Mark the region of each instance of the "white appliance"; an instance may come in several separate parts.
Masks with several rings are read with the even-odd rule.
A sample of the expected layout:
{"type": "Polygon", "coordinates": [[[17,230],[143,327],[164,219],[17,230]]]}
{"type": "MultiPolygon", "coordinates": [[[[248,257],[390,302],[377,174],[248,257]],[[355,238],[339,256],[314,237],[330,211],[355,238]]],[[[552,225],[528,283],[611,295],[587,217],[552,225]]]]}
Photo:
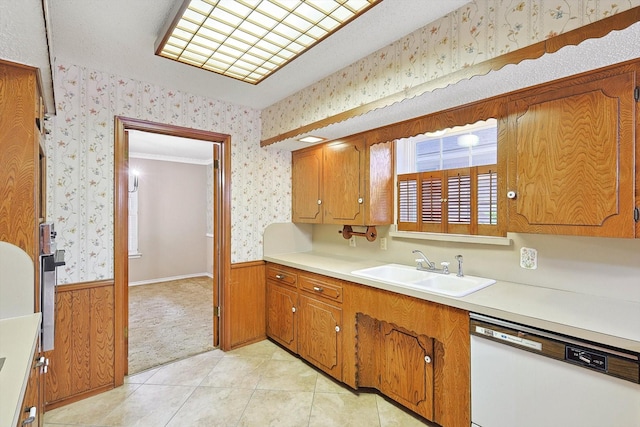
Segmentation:
{"type": "Polygon", "coordinates": [[[472,313],[470,325],[471,339],[471,407],[473,427],[640,427],[640,354],[611,348],[489,317],[472,313]]]}
{"type": "Polygon", "coordinates": [[[53,223],[41,223],[40,228],[40,283],[42,322],[42,350],[45,351],[53,350],[55,338],[55,301],[56,299],[55,288],[57,284],[56,268],[65,265],[64,257],[65,251],[57,249],[55,240],[56,234],[53,223]]]}
{"type": "Polygon", "coordinates": [[[23,316],[32,314],[34,310],[34,264],[32,259],[27,253],[17,246],[7,242],[0,241],[0,319],[23,316]]]}

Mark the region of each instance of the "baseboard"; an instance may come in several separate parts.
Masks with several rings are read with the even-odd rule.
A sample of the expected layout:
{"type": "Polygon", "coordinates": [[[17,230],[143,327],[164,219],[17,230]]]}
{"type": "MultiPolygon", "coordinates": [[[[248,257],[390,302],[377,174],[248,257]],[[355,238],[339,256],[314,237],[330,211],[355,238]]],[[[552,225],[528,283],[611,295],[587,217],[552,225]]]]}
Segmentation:
{"type": "Polygon", "coordinates": [[[191,278],[196,277],[207,276],[213,278],[213,274],[206,272],[198,273],[185,275],[175,276],[169,277],[159,278],[148,280],[134,282],[130,282],[128,286],[134,286],[150,284],[178,280],[191,278]]]}

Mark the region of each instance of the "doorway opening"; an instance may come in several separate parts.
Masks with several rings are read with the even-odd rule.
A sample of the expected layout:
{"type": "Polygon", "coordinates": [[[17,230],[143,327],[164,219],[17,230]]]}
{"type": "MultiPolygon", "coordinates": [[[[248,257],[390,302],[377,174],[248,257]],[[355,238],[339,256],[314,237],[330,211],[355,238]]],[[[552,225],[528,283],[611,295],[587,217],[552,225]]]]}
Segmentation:
{"type": "MultiPolygon", "coordinates": [[[[129,255],[130,251],[129,230],[129,195],[133,186],[130,177],[131,168],[129,163],[130,143],[130,133],[139,131],[160,136],[164,135],[209,143],[213,159],[212,164],[211,214],[212,242],[208,263],[211,267],[213,279],[212,324],[213,330],[211,346],[218,347],[221,341],[220,326],[225,324],[225,319],[217,316],[224,311],[219,309],[224,303],[224,289],[230,275],[230,190],[230,139],[229,135],[121,117],[116,117],[115,130],[115,224],[114,260],[115,274],[115,316],[114,320],[115,348],[115,376],[116,386],[124,383],[124,376],[129,374],[128,356],[129,352],[129,255]]],[[[160,311],[157,316],[163,316],[160,311]]],[[[163,229],[156,232],[162,233],[163,229]]]]}
{"type": "Polygon", "coordinates": [[[205,352],[213,349],[213,243],[214,239],[213,214],[214,146],[219,151],[219,143],[132,130],[128,130],[129,154],[128,268],[129,276],[128,298],[129,302],[128,333],[128,374],[132,375],[157,366],[205,352]]]}

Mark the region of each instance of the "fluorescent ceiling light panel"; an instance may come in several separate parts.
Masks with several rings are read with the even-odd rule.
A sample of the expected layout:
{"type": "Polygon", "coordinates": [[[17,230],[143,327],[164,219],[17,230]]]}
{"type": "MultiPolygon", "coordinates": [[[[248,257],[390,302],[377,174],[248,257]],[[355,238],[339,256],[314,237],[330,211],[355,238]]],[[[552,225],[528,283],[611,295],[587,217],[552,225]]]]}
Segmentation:
{"type": "Polygon", "coordinates": [[[298,139],[298,141],[308,143],[315,143],[320,142],[325,140],[327,138],[312,136],[311,135],[298,139]]]}
{"type": "Polygon", "coordinates": [[[186,0],[180,12],[156,48],[156,55],[181,62],[254,84],[258,83],[325,38],[383,0],[186,0]]]}

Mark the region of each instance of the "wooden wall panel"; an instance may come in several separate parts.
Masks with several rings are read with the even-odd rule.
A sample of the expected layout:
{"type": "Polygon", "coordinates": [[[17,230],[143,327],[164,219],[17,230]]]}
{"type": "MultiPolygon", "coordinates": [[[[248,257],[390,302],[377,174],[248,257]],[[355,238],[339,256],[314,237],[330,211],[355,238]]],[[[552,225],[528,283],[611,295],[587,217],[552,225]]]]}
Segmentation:
{"type": "Polygon", "coordinates": [[[72,317],[72,300],[73,294],[70,292],[58,292],[56,296],[56,308],[55,329],[54,350],[46,352],[50,362],[49,372],[44,376],[46,381],[45,392],[45,402],[53,402],[72,394],[72,388],[71,384],[72,378],[72,337],[71,333],[72,317]]]}
{"type": "Polygon", "coordinates": [[[92,317],[90,334],[91,338],[90,343],[90,366],[95,368],[92,373],[90,386],[92,389],[112,383],[114,378],[114,320],[113,316],[114,310],[114,293],[113,287],[103,287],[90,290],[91,295],[90,300],[92,317]]]}
{"type": "Polygon", "coordinates": [[[266,335],[266,292],[265,263],[261,261],[232,264],[229,291],[224,296],[228,310],[226,319],[229,323],[229,337],[225,338],[232,349],[265,339],[266,335]]]}
{"type": "Polygon", "coordinates": [[[90,389],[90,342],[91,338],[90,331],[91,316],[90,309],[90,297],[88,289],[72,292],[72,322],[71,326],[72,342],[72,392],[76,393],[85,391],[90,389]]]}
{"type": "Polygon", "coordinates": [[[46,376],[45,399],[46,409],[52,409],[114,387],[114,364],[115,360],[114,341],[114,281],[102,281],[59,286],[56,290],[56,324],[54,350],[47,352],[47,356],[50,360],[49,372],[46,376]]]}

